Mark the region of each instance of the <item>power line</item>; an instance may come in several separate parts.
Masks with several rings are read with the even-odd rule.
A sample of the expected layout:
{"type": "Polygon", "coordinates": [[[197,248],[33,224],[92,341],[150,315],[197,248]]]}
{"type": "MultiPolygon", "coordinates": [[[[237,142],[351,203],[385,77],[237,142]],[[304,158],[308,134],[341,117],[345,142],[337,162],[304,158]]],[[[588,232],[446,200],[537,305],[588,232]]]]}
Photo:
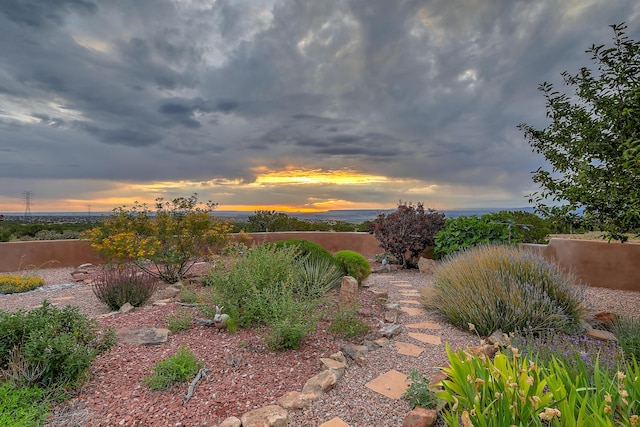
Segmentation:
{"type": "Polygon", "coordinates": [[[31,191],[24,191],[23,194],[25,201],[25,213],[24,215],[25,219],[29,216],[31,216],[31,202],[33,194],[33,192],[31,191]]]}

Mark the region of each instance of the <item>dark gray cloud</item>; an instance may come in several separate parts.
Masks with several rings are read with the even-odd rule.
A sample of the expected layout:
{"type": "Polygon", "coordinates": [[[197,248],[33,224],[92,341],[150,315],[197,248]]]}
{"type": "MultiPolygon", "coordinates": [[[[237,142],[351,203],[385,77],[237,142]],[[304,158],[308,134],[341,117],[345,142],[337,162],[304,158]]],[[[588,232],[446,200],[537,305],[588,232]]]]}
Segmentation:
{"type": "Polygon", "coordinates": [[[546,122],[543,99],[536,87],[545,80],[561,85],[560,72],[591,64],[585,51],[591,44],[611,41],[611,24],[627,21],[629,37],[640,38],[640,3],[628,0],[503,0],[489,1],[409,0],[395,3],[384,0],[197,0],[138,0],[132,3],[113,0],[7,0],[0,2],[0,153],[0,203],[0,211],[20,204],[22,191],[31,190],[41,199],[92,200],[184,195],[194,191],[223,205],[289,204],[310,205],[332,201],[352,202],[352,206],[394,206],[398,199],[420,200],[442,206],[525,205],[525,195],[534,189],[530,173],[544,161],[532,153],[516,126],[523,122],[542,127],[546,122]],[[284,174],[297,168],[327,175],[345,172],[377,178],[376,182],[303,185],[265,184],[264,174],[284,174]]]}

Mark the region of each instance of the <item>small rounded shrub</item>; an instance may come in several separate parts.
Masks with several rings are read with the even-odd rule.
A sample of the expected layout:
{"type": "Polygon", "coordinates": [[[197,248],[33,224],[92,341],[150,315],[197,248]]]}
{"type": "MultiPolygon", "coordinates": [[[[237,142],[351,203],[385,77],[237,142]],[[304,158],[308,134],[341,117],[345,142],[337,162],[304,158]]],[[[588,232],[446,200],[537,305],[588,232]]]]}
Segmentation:
{"type": "Polygon", "coordinates": [[[503,245],[483,245],[446,257],[435,274],[433,287],[426,288],[421,295],[421,302],[427,307],[440,313],[453,325],[466,329],[473,325],[479,334],[487,336],[499,329],[506,333],[512,332],[537,333],[553,330],[573,335],[581,330],[580,320],[584,312],[582,293],[574,277],[563,272],[559,267],[539,256],[515,247],[503,245]]]}
{"type": "Polygon", "coordinates": [[[354,277],[360,285],[371,273],[371,268],[370,264],[366,258],[357,252],[349,250],[343,250],[335,253],[334,257],[342,267],[347,275],[354,277]]]}
{"type": "Polygon", "coordinates": [[[325,259],[335,265],[338,265],[330,252],[320,245],[311,241],[302,239],[291,239],[283,241],[279,241],[275,243],[276,247],[289,247],[296,246],[299,252],[297,259],[301,259],[306,256],[309,259],[325,259]]]}

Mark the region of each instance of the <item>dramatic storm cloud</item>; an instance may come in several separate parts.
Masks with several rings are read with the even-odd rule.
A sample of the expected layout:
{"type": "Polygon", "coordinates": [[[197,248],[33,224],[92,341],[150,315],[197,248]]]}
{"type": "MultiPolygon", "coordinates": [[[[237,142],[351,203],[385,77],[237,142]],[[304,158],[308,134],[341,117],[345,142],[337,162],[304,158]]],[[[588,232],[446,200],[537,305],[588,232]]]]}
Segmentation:
{"type": "Polygon", "coordinates": [[[33,211],[109,210],[121,204],[200,193],[201,199],[219,202],[221,209],[263,209],[393,208],[398,200],[419,201],[436,208],[527,206],[526,194],[536,190],[530,174],[545,161],[532,153],[517,124],[546,125],[544,101],[536,87],[546,80],[562,87],[561,72],[591,65],[587,47],[612,41],[611,24],[626,22],[631,39],[640,37],[640,3],[634,0],[325,0],[135,0],[3,0],[0,7],[0,211],[21,211],[24,191],[33,192],[33,211]]]}

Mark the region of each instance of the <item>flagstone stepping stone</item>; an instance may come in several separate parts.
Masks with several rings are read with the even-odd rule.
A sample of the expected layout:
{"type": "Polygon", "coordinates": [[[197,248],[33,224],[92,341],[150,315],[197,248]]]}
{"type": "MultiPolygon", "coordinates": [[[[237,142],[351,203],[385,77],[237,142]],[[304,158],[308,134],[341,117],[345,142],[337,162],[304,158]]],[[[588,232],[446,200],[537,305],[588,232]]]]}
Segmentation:
{"type": "Polygon", "coordinates": [[[411,297],[420,295],[418,294],[420,293],[416,290],[401,290],[398,292],[402,295],[406,297],[411,297]]]}
{"type": "Polygon", "coordinates": [[[396,287],[409,288],[414,286],[408,283],[396,283],[395,285],[396,287]]]}
{"type": "Polygon", "coordinates": [[[398,301],[401,303],[410,304],[422,304],[417,300],[409,299],[411,300],[402,300],[398,301]]]}
{"type": "Polygon", "coordinates": [[[407,376],[395,370],[390,370],[364,385],[374,391],[392,399],[400,399],[404,394],[409,386],[409,382],[407,380],[407,376]]]}
{"type": "Polygon", "coordinates": [[[439,336],[421,333],[409,332],[408,334],[410,337],[415,339],[421,342],[435,345],[439,345],[441,344],[441,340],[439,336]]]}
{"type": "Polygon", "coordinates": [[[165,328],[143,327],[138,327],[136,328],[121,328],[116,331],[117,340],[121,343],[139,344],[148,345],[160,344],[166,342],[168,338],[169,330],[165,328]]]}
{"type": "Polygon", "coordinates": [[[408,356],[417,357],[424,351],[424,348],[414,345],[414,344],[397,341],[394,343],[397,353],[408,356]]]}
{"type": "Polygon", "coordinates": [[[443,327],[437,323],[433,322],[425,321],[426,322],[415,323],[406,325],[407,328],[416,329],[440,329],[443,327]]]}
{"type": "Polygon", "coordinates": [[[411,307],[401,307],[401,310],[410,315],[421,315],[426,314],[426,311],[425,310],[421,308],[411,307]]]}
{"type": "Polygon", "coordinates": [[[73,296],[64,296],[66,297],[62,297],[52,298],[53,301],[57,301],[72,300],[76,298],[73,296]]]}
{"type": "Polygon", "coordinates": [[[351,427],[341,419],[338,417],[336,417],[320,425],[319,427],[351,427]]]}

